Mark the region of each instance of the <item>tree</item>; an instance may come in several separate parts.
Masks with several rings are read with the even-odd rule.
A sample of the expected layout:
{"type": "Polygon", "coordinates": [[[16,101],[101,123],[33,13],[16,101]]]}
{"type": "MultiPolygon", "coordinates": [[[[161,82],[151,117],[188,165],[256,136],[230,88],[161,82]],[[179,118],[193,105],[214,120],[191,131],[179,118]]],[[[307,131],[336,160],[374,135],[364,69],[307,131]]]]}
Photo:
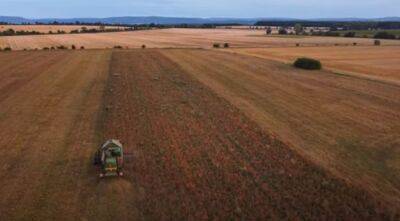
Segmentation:
{"type": "Polygon", "coordinates": [[[288,33],[286,29],[284,28],[280,28],[278,32],[280,35],[287,35],[288,33]]]}
{"type": "Polygon", "coordinates": [[[267,36],[268,35],[272,34],[272,28],[271,27],[267,27],[266,32],[267,36]]]}
{"type": "Polygon", "coordinates": [[[375,34],[374,38],[377,39],[396,39],[396,36],[387,32],[377,32],[379,33],[375,34]]]}
{"type": "Polygon", "coordinates": [[[302,25],[298,23],[298,25],[297,23],[294,27],[296,35],[298,35],[302,33],[303,31],[303,26],[302,25]]]}
{"type": "Polygon", "coordinates": [[[347,32],[345,35],[344,33],[344,37],[355,37],[356,33],[354,32],[347,32]]]}

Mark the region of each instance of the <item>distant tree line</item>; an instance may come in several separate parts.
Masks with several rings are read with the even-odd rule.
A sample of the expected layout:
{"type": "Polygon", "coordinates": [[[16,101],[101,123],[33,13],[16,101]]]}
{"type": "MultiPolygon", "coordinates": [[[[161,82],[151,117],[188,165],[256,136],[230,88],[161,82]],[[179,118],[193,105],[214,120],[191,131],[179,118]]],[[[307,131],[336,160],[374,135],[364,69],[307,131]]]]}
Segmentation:
{"type": "Polygon", "coordinates": [[[326,27],[331,28],[332,31],[339,29],[348,30],[359,30],[382,29],[400,29],[400,22],[345,22],[325,21],[260,21],[255,24],[257,26],[269,26],[290,27],[294,27],[297,23],[305,27],[326,27]]]}
{"type": "Polygon", "coordinates": [[[20,31],[16,31],[12,29],[8,29],[4,31],[0,31],[0,36],[6,36],[23,35],[38,35],[42,34],[42,33],[35,31],[26,31],[22,30],[20,31]]]}

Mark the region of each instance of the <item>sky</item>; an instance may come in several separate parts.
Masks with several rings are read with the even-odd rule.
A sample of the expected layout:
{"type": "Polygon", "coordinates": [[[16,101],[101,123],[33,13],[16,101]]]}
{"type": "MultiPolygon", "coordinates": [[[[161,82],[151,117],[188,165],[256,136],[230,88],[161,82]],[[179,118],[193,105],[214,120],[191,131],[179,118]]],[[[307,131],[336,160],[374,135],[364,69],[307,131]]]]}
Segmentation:
{"type": "Polygon", "coordinates": [[[195,17],[230,17],[245,18],[268,17],[305,18],[344,18],[355,17],[372,18],[381,17],[400,16],[400,0],[287,0],[85,0],[0,0],[0,16],[18,16],[30,18],[63,18],[86,17],[140,16],[195,17]]]}

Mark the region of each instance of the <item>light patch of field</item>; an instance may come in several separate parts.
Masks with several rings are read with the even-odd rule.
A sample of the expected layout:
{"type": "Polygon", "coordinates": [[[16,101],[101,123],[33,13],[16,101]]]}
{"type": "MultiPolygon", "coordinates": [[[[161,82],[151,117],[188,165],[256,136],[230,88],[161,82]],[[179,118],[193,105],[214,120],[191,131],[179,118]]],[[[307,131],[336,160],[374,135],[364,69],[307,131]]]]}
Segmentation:
{"type": "MultiPolygon", "coordinates": [[[[93,210],[96,215],[100,209],[102,217],[118,217],[107,212],[107,202],[103,197],[111,198],[113,194],[107,189],[107,185],[96,185],[96,176],[90,175],[94,173],[91,161],[94,147],[100,142],[96,133],[98,111],[108,71],[108,65],[111,54],[106,51],[59,51],[55,52],[22,52],[0,53],[0,159],[0,184],[0,220],[22,220],[27,218],[37,220],[46,220],[67,219],[78,220],[82,218],[82,210],[87,216],[93,210]],[[86,200],[82,201],[84,195],[86,200]]],[[[124,214],[129,216],[129,211],[124,214]]]]}
{"type": "MultiPolygon", "coordinates": [[[[89,29],[95,29],[99,30],[101,26],[89,25],[91,26],[85,25],[0,25],[0,31],[4,31],[10,29],[12,29],[16,31],[36,31],[42,33],[49,33],[49,31],[51,31],[55,34],[58,30],[67,32],[68,33],[73,30],[79,30],[85,27],[89,29]]],[[[117,28],[122,29],[125,27],[115,26],[107,26],[104,28],[109,29],[115,29],[117,28]]]]}
{"type": "Polygon", "coordinates": [[[399,150],[400,140],[400,86],[323,71],[308,71],[300,70],[285,64],[252,56],[204,50],[170,50],[162,53],[180,65],[183,69],[239,108],[248,116],[263,126],[266,130],[274,133],[300,153],[335,174],[370,191],[375,195],[389,202],[393,205],[400,205],[400,154],[399,150]]]}
{"type": "Polygon", "coordinates": [[[387,46],[383,47],[371,46],[362,46],[358,47],[350,46],[344,47],[301,47],[279,48],[273,48],[265,49],[259,48],[237,49],[228,49],[232,52],[280,61],[293,63],[295,59],[302,57],[308,57],[317,59],[322,61],[324,67],[325,67],[336,72],[342,72],[372,79],[400,84],[400,46],[387,46]]]}
{"type": "MultiPolygon", "coordinates": [[[[230,43],[231,47],[294,47],[299,42],[302,46],[331,45],[337,44],[342,45],[349,45],[355,42],[360,45],[373,45],[373,39],[356,38],[320,37],[283,38],[278,36],[266,36],[264,30],[216,29],[157,29],[159,30],[107,33],[85,34],[79,34],[27,36],[12,36],[0,37],[0,47],[10,47],[16,50],[31,49],[48,47],[61,45],[70,46],[73,44],[77,46],[83,46],[86,48],[111,48],[117,45],[132,48],[139,48],[144,44],[150,48],[211,48],[213,43],[230,43]]],[[[396,40],[383,40],[382,45],[400,45],[400,41],[396,40]]]]}

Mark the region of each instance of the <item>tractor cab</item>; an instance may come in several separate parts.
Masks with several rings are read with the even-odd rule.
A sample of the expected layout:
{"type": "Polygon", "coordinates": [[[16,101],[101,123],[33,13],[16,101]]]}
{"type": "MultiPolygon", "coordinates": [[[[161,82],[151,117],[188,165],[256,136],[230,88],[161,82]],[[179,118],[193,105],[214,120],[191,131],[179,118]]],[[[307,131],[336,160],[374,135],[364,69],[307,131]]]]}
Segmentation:
{"type": "Polygon", "coordinates": [[[100,165],[101,168],[100,177],[121,176],[123,176],[123,149],[122,145],[119,140],[115,140],[111,139],[104,143],[96,153],[94,159],[94,164],[96,165],[100,165]]]}

